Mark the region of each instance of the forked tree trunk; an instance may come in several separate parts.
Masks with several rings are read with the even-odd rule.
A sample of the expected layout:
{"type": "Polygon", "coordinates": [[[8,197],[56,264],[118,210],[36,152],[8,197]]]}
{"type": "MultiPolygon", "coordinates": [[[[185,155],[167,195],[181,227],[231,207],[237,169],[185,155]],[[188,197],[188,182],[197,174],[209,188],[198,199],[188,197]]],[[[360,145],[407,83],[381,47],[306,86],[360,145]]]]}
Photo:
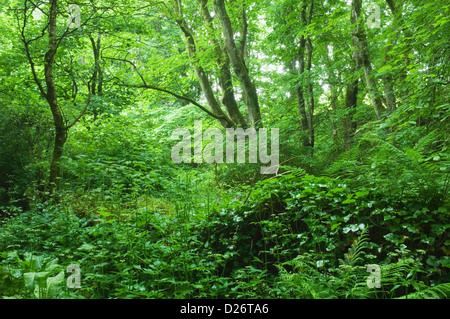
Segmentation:
{"type": "Polygon", "coordinates": [[[215,50],[216,57],[215,61],[219,71],[219,84],[223,93],[223,96],[221,102],[225,107],[230,118],[234,122],[235,126],[239,126],[245,129],[248,125],[239,109],[238,105],[235,98],[231,71],[230,70],[230,60],[224,46],[215,36],[215,30],[212,21],[213,19],[208,8],[208,0],[197,0],[201,8],[202,15],[205,22],[213,34],[210,34],[211,42],[215,50]]]}
{"type": "Polygon", "coordinates": [[[246,97],[245,101],[247,106],[248,113],[251,126],[257,127],[261,127],[261,117],[258,97],[255,85],[251,79],[243,57],[238,50],[235,43],[231,21],[228,15],[224,1],[225,0],[214,0],[213,2],[215,11],[221,23],[225,42],[225,47],[236,75],[241,84],[243,90],[246,97]]]}
{"type": "Polygon", "coordinates": [[[221,124],[224,128],[233,127],[234,125],[233,121],[224,113],[219,104],[215,96],[210,84],[207,74],[203,68],[199,64],[197,60],[196,53],[196,45],[194,36],[188,25],[184,19],[183,19],[180,5],[178,1],[176,0],[173,1],[175,13],[177,15],[176,22],[183,34],[186,43],[186,47],[188,55],[193,65],[195,73],[199,81],[200,86],[210,108],[213,113],[218,117],[221,124]]]}

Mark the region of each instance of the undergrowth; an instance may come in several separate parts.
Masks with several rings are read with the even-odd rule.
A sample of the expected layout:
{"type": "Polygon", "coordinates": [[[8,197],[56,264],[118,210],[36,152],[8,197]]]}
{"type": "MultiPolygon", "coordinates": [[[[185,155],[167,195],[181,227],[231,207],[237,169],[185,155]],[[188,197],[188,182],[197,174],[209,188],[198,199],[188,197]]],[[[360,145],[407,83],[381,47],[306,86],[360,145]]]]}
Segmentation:
{"type": "Polygon", "coordinates": [[[435,298],[449,297],[448,275],[449,259],[445,252],[447,226],[443,226],[448,215],[442,207],[431,209],[422,202],[412,203],[412,197],[401,201],[381,195],[371,188],[353,188],[338,180],[305,174],[302,170],[286,167],[283,174],[240,189],[240,195],[233,198],[224,195],[220,204],[208,197],[203,203],[196,201],[170,202],[143,197],[133,199],[121,210],[111,203],[103,205],[90,215],[65,201],[63,205],[48,202],[4,221],[0,229],[0,292],[3,298],[435,298]],[[74,264],[81,268],[81,288],[68,288],[66,282],[69,276],[67,267],[74,264]],[[380,266],[380,287],[376,288],[368,284],[368,265],[380,266]]]}

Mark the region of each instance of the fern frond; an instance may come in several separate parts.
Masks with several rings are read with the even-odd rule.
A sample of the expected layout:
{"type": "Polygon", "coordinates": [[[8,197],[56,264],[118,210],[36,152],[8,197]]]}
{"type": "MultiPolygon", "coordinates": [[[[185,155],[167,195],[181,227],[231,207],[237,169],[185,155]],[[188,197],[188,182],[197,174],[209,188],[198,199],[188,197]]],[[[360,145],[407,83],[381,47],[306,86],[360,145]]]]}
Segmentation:
{"type": "Polygon", "coordinates": [[[396,263],[386,265],[381,267],[381,284],[385,286],[389,285],[393,285],[402,284],[410,272],[414,271],[416,265],[418,264],[412,259],[404,259],[406,260],[401,260],[396,263]]]}
{"type": "Polygon", "coordinates": [[[355,242],[349,249],[347,253],[344,261],[342,261],[343,265],[350,266],[354,266],[363,261],[363,258],[365,254],[364,250],[368,247],[369,240],[369,236],[368,227],[366,227],[362,230],[361,234],[355,242]]]}
{"type": "Polygon", "coordinates": [[[397,299],[448,299],[450,296],[450,283],[444,283],[431,287],[427,288],[423,290],[408,294],[403,296],[397,299]]]}

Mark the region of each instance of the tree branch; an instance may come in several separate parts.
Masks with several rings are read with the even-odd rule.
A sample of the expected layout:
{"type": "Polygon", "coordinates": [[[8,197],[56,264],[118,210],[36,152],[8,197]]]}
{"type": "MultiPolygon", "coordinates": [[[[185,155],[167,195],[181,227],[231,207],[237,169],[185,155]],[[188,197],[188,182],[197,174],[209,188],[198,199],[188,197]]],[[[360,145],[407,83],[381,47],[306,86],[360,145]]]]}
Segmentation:
{"type": "Polygon", "coordinates": [[[210,111],[206,108],[194,100],[188,97],[180,95],[169,90],[155,86],[147,84],[144,78],[137,68],[135,64],[129,60],[118,58],[107,57],[103,57],[103,59],[115,60],[125,62],[131,64],[136,72],[140,78],[143,84],[139,85],[128,84],[116,77],[115,78],[120,81],[122,86],[138,88],[149,89],[159,91],[173,96],[180,99],[187,101],[196,106],[209,115],[214,118],[220,121],[226,121],[230,128],[234,126],[228,118],[224,115],[217,115],[210,111]]]}
{"type": "MultiPolygon", "coordinates": [[[[85,83],[87,82],[81,77],[80,77],[84,84],[87,86],[88,90],[88,97],[85,103],[85,105],[83,109],[76,119],[70,124],[66,126],[67,128],[68,129],[69,129],[75,125],[84,115],[86,112],[89,105],[91,101],[91,89],[89,83],[85,83]]],[[[73,102],[75,103],[75,99],[73,102]]]]}

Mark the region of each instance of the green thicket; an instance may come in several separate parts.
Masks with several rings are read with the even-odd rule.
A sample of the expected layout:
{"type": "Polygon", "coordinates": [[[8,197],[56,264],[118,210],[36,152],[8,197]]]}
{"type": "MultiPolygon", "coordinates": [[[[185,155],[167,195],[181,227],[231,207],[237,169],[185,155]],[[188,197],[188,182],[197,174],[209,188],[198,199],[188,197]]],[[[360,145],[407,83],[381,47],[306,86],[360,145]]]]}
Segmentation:
{"type": "MultiPolygon", "coordinates": [[[[262,126],[280,129],[280,167],[276,175],[259,175],[259,164],[175,164],[171,159],[172,131],[182,127],[193,131],[195,119],[203,119],[203,128],[223,128],[220,116],[207,101],[200,67],[205,71],[218,104],[222,103],[222,81],[226,52],[218,14],[208,23],[200,9],[218,10],[221,1],[192,1],[184,0],[142,6],[142,1],[104,1],[104,7],[91,8],[92,17],[82,28],[66,34],[63,22],[57,22],[57,33],[62,37],[54,61],[54,80],[67,132],[56,185],[49,183],[53,161],[55,127],[54,114],[37,83],[45,83],[44,64],[49,38],[45,20],[32,19],[32,1],[14,1],[0,8],[0,118],[0,297],[8,298],[446,298],[450,295],[448,234],[449,224],[449,72],[449,4],[411,0],[375,1],[381,8],[382,27],[372,29],[365,27],[367,49],[352,17],[360,1],[259,1],[240,0],[225,2],[233,28],[241,30],[234,38],[248,68],[247,75],[229,65],[238,109],[247,125],[254,125],[248,113],[256,112],[245,93],[245,76],[249,76],[257,89],[262,126]],[[66,268],[73,263],[81,267],[81,288],[68,288],[66,268]],[[381,288],[370,288],[368,283],[367,265],[381,266],[381,288]],[[354,58],[363,51],[371,57],[372,81],[365,81],[364,62],[354,58]],[[376,93],[382,99],[383,113],[376,114],[376,93]],[[393,109],[386,98],[393,92],[397,102],[393,109]],[[357,81],[358,93],[351,97],[351,85],[357,81]],[[28,58],[35,60],[36,81],[28,58]],[[348,104],[352,97],[356,99],[356,105],[348,104]]],[[[46,13],[54,2],[65,8],[67,1],[38,1],[46,13]]],[[[222,109],[231,122],[238,117],[222,109]]]]}

